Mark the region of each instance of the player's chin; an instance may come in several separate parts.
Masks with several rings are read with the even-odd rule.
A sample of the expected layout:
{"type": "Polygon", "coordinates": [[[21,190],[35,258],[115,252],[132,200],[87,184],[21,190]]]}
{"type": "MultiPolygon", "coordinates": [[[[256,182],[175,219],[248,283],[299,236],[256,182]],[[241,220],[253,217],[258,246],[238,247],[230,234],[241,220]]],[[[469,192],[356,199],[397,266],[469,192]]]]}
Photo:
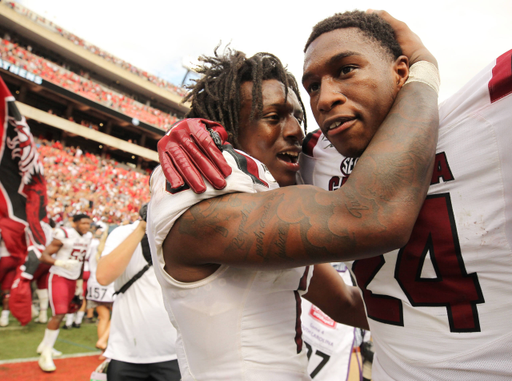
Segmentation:
{"type": "Polygon", "coordinates": [[[280,187],[284,187],[294,185],[296,185],[297,182],[296,177],[296,173],[298,172],[292,171],[294,172],[287,171],[289,172],[284,172],[274,176],[276,180],[280,187]]]}
{"type": "Polygon", "coordinates": [[[300,169],[300,165],[297,159],[291,160],[287,157],[284,159],[278,158],[278,160],[274,161],[271,166],[268,167],[272,175],[279,185],[281,187],[293,185],[296,185],[296,176],[300,169]]]}
{"type": "Polygon", "coordinates": [[[360,157],[368,145],[368,142],[357,139],[346,139],[340,140],[332,139],[331,142],[337,151],[343,155],[343,156],[348,157],[356,158],[360,157]]]}

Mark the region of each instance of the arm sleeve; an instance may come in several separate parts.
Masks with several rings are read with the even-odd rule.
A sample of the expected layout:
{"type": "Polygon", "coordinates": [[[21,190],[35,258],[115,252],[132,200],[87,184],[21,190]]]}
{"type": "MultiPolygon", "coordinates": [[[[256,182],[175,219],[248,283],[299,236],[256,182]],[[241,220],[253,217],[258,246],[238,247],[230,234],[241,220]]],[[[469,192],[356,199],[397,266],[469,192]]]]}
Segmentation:
{"type": "Polygon", "coordinates": [[[62,242],[66,239],[66,234],[63,229],[59,228],[58,228],[54,230],[53,235],[53,239],[56,239],[62,242]]]}

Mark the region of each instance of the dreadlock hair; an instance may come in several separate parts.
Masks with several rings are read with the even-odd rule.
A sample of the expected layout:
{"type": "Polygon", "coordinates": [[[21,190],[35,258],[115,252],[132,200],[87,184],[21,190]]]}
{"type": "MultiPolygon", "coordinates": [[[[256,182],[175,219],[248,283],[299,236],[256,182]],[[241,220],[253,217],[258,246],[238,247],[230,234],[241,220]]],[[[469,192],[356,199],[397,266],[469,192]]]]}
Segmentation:
{"type": "Polygon", "coordinates": [[[390,25],[376,14],[371,14],[361,11],[356,10],[342,13],[338,13],[321,21],[314,26],[312,31],[305,46],[304,53],[313,41],[321,35],[334,30],[354,27],[359,29],[366,36],[375,42],[379,43],[384,49],[396,59],[402,54],[402,50],[395,38],[394,32],[390,25]]]}
{"type": "Polygon", "coordinates": [[[305,108],[301,99],[296,79],[282,64],[277,57],[269,53],[260,52],[249,58],[242,52],[226,47],[222,55],[217,54],[218,46],[214,52],[214,56],[202,56],[198,59],[204,63],[195,70],[203,76],[199,79],[194,80],[195,84],[187,87],[191,90],[184,99],[185,102],[191,100],[191,108],[185,117],[192,118],[202,118],[214,121],[223,125],[228,134],[228,141],[238,147],[239,118],[242,100],[240,89],[242,84],[249,81],[253,83],[252,94],[252,103],[250,117],[251,122],[263,110],[262,91],[262,84],[263,80],[276,79],[285,85],[285,100],[288,95],[289,87],[296,94],[304,114],[304,129],[306,130],[305,108]]]}

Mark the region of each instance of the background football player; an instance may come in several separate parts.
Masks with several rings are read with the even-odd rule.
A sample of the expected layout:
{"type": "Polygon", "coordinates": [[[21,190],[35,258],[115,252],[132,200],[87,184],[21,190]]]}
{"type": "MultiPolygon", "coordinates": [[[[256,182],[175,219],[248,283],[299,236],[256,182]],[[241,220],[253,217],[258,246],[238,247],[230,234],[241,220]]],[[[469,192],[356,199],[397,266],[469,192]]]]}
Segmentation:
{"type": "MultiPolygon", "coordinates": [[[[87,214],[78,214],[73,217],[72,227],[61,227],[54,230],[52,242],[46,247],[41,256],[41,262],[51,265],[48,282],[49,298],[52,311],[52,317],[48,322],[44,337],[37,350],[41,354],[38,364],[43,371],[50,372],[56,369],[52,359],[53,347],[58,336],[60,324],[66,313],[75,311],[70,311],[70,306],[76,294],[81,297],[83,290],[81,278],[84,259],[89,249],[92,235],[89,231],[92,221],[87,214]]],[[[81,300],[77,306],[81,307],[81,300]]]]}

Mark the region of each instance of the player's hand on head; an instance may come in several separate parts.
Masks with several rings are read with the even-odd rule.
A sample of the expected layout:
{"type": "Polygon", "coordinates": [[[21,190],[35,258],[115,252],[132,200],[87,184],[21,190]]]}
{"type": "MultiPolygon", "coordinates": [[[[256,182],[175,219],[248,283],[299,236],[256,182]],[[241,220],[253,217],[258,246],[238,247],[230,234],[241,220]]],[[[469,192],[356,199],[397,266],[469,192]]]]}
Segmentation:
{"type": "Polygon", "coordinates": [[[56,260],[54,264],[59,267],[61,267],[67,270],[73,270],[81,265],[80,261],[71,259],[67,259],[69,260],[56,260]]]}
{"type": "Polygon", "coordinates": [[[171,185],[171,189],[179,189],[186,184],[196,193],[203,193],[206,189],[202,176],[216,189],[222,189],[227,185],[225,178],[231,174],[232,169],[227,163],[216,144],[221,145],[226,144],[227,134],[225,130],[220,124],[203,119],[184,119],[173,126],[169,132],[158,142],[158,152],[161,166],[165,176],[171,185]]]}
{"type": "Polygon", "coordinates": [[[427,61],[433,63],[437,68],[438,64],[436,59],[424,45],[418,35],[411,31],[407,24],[393,17],[387,12],[383,10],[378,10],[368,9],[366,13],[374,13],[389,23],[394,30],[396,39],[400,45],[404,54],[409,58],[409,64],[410,66],[419,61],[427,61]]]}

